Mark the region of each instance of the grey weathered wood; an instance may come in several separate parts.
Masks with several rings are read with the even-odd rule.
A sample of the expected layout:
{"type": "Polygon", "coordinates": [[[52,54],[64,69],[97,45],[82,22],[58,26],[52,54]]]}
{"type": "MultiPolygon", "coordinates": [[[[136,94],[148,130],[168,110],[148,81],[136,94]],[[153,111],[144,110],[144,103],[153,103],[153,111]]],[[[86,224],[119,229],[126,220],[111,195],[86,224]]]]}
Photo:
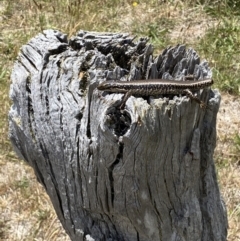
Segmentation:
{"type": "Polygon", "coordinates": [[[10,94],[13,104],[9,113],[9,136],[18,154],[33,167],[38,179],[45,188],[64,227],[72,240],[87,240],[89,235],[96,240],[145,241],[199,241],[215,241],[226,240],[227,230],[226,210],[220,196],[213,159],[213,153],[216,143],[216,117],[221,99],[218,91],[206,90],[200,92],[201,99],[209,102],[210,109],[204,110],[185,96],[181,97],[164,96],[153,98],[130,97],[126,104],[126,111],[120,112],[116,107],[122,98],[122,94],[109,94],[98,91],[95,87],[104,79],[130,79],[153,78],[182,79],[185,75],[193,74],[199,79],[211,77],[211,72],[206,61],[201,62],[196,52],[181,45],[165,49],[162,54],[154,59],[152,46],[143,38],[134,42],[132,37],[127,34],[80,32],[68,42],[67,36],[57,31],[48,30],[37,36],[21,49],[18,59],[15,63],[11,78],[12,82],[10,94]]]}

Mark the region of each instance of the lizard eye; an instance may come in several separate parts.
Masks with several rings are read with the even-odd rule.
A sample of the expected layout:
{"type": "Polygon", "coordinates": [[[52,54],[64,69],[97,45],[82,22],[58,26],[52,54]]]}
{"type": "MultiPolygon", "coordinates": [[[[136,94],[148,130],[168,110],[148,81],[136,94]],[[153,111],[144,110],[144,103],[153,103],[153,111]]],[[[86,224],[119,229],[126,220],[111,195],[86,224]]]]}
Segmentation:
{"type": "Polygon", "coordinates": [[[109,88],[109,87],[108,83],[104,82],[100,84],[100,86],[99,84],[97,88],[100,90],[104,90],[108,88],[109,88]]]}

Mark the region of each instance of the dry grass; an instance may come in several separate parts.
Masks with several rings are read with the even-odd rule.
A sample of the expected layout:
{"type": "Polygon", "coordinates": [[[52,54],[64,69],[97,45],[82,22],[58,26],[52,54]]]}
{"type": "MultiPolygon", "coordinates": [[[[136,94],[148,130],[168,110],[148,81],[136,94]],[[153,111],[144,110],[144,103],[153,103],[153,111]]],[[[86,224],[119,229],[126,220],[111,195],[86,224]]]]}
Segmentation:
{"type": "MultiPolygon", "coordinates": [[[[68,0],[70,1],[58,0],[43,1],[25,0],[18,1],[12,0],[1,0],[0,5],[0,105],[1,110],[0,119],[0,239],[9,241],[32,240],[42,241],[69,240],[57,218],[48,197],[43,189],[36,180],[32,169],[23,162],[18,160],[11,149],[11,146],[7,137],[7,115],[10,105],[8,98],[11,68],[21,46],[26,43],[32,37],[44,29],[51,28],[57,29],[69,34],[70,36],[80,29],[99,31],[128,32],[138,36],[148,36],[156,48],[156,53],[169,44],[186,43],[199,49],[202,55],[207,57],[215,66],[220,66],[218,59],[214,59],[212,55],[208,53],[209,48],[208,39],[204,39],[207,30],[213,26],[219,25],[220,18],[206,13],[204,5],[188,4],[193,1],[163,1],[159,7],[161,1],[151,0],[135,4],[130,0],[126,1],[106,0],[100,1],[68,0]]],[[[229,230],[228,241],[235,241],[240,240],[240,144],[236,136],[240,138],[240,123],[239,119],[240,107],[240,97],[223,94],[222,102],[218,117],[218,139],[215,157],[222,194],[228,208],[229,230]]],[[[234,67],[227,70],[219,68],[219,73],[226,77],[234,71],[234,76],[240,76],[239,67],[235,56],[234,65],[226,65],[234,67]]],[[[234,24],[239,22],[234,18],[227,26],[231,27],[228,33],[236,33],[234,24]]],[[[224,43],[232,52],[236,52],[233,43],[224,43]]],[[[234,34],[234,39],[239,40],[240,36],[234,34]]],[[[212,11],[211,5],[208,9],[212,11]]],[[[232,58],[228,56],[229,62],[232,58]]]]}
{"type": "Polygon", "coordinates": [[[235,241],[240,240],[240,168],[239,166],[240,162],[240,158],[239,153],[236,149],[236,144],[233,137],[237,134],[239,134],[240,126],[239,116],[240,110],[240,98],[226,94],[222,94],[221,106],[219,112],[218,116],[217,133],[218,138],[217,141],[217,146],[215,150],[215,161],[217,162],[218,172],[218,177],[220,185],[223,198],[227,206],[229,227],[228,234],[228,240],[235,241]]]}
{"type": "Polygon", "coordinates": [[[32,169],[16,159],[16,162],[10,161],[4,164],[4,160],[1,160],[0,187],[0,211],[1,215],[0,228],[0,236],[1,240],[37,240],[62,240],[69,240],[61,226],[53,210],[53,208],[47,195],[41,186],[37,183],[32,169]]]}

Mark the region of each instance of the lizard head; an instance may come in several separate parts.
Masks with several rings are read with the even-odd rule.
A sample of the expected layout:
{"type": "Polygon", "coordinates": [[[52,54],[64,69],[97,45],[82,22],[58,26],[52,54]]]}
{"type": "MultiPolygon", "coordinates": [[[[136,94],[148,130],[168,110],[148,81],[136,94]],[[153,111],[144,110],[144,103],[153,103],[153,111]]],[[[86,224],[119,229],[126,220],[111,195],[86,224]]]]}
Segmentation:
{"type": "Polygon", "coordinates": [[[99,90],[106,91],[110,90],[112,87],[112,81],[105,81],[103,82],[99,85],[98,85],[97,89],[99,90]]]}
{"type": "Polygon", "coordinates": [[[127,92],[118,81],[113,81],[109,80],[111,81],[105,81],[103,82],[99,85],[98,85],[97,89],[102,91],[113,92],[120,93],[127,92]]]}

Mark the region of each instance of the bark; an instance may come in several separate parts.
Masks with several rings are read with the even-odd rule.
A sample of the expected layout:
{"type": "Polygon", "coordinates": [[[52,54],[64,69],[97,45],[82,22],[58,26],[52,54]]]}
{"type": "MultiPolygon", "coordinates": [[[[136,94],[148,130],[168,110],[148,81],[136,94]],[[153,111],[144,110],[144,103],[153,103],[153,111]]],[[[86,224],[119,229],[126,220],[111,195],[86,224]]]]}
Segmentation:
{"type": "Polygon", "coordinates": [[[98,91],[96,87],[102,81],[108,79],[138,79],[147,78],[182,79],[187,75],[192,74],[198,79],[211,78],[211,71],[206,61],[200,62],[200,56],[192,49],[187,49],[182,45],[167,48],[158,57],[153,57],[153,48],[144,37],[137,40],[126,34],[89,32],[81,31],[68,41],[67,36],[57,31],[48,30],[38,35],[22,48],[12,71],[10,96],[13,102],[9,115],[9,135],[12,143],[20,157],[32,166],[40,183],[44,186],[65,229],[73,241],[88,240],[90,236],[97,241],[168,241],[222,241],[227,239],[227,221],[225,207],[220,195],[213,158],[213,154],[216,143],[216,118],[220,102],[219,91],[209,89],[197,92],[198,96],[210,105],[206,110],[185,96],[129,97],[124,111],[119,111],[118,107],[123,94],[111,94],[98,91]]]}

